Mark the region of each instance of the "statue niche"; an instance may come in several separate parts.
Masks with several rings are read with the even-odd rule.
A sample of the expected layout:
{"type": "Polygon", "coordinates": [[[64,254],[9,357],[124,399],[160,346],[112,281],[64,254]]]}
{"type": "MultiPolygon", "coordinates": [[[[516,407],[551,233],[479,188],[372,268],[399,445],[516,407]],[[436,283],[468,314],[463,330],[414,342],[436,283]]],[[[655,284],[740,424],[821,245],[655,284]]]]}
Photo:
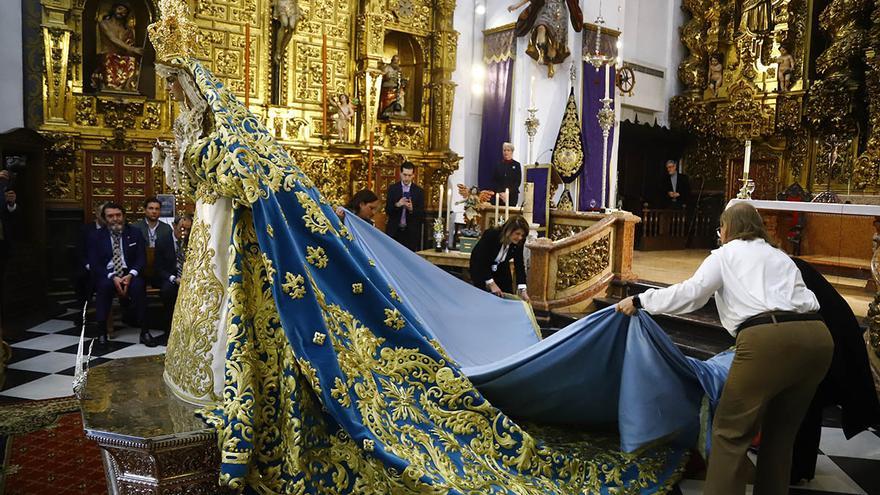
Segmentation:
{"type": "Polygon", "coordinates": [[[387,60],[382,67],[381,88],[378,109],[378,118],[382,120],[407,120],[420,121],[423,91],[424,65],[422,50],[418,40],[413,36],[398,32],[391,31],[386,34],[384,46],[385,60],[387,60]]]}
{"type": "Polygon", "coordinates": [[[146,41],[145,28],[154,19],[155,9],[151,2],[144,0],[118,1],[107,0],[87,1],[83,13],[83,38],[84,70],[83,84],[85,92],[141,94],[151,97],[155,96],[155,81],[153,64],[155,56],[151,46],[146,41]]]}

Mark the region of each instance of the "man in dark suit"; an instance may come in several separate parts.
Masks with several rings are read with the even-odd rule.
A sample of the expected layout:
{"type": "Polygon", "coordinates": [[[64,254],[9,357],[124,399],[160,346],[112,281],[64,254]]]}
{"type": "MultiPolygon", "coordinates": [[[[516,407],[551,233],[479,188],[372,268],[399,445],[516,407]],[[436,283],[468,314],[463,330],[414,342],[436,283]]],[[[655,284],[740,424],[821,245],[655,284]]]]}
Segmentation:
{"type": "Polygon", "coordinates": [[[139,229],[146,243],[146,259],[145,272],[142,274],[149,283],[155,287],[160,287],[161,281],[157,279],[157,273],[155,267],[155,261],[156,249],[159,242],[168,242],[172,236],[172,230],[171,226],[164,222],[159,220],[161,211],[161,204],[157,198],[153,197],[149,197],[144,202],[145,217],[133,225],[139,229]]]}
{"type": "Polygon", "coordinates": [[[508,204],[511,206],[518,206],[519,192],[520,185],[522,178],[521,164],[513,159],[514,146],[511,143],[505,142],[502,147],[502,161],[497,164],[493,172],[493,187],[495,192],[499,194],[504,204],[508,204]],[[509,191],[509,198],[504,197],[505,191],[509,191]]]}
{"type": "Polygon", "coordinates": [[[406,160],[401,166],[400,173],[400,181],[390,185],[386,195],[386,205],[385,210],[387,217],[386,233],[403,245],[413,251],[418,251],[421,243],[421,229],[424,217],[425,199],[423,189],[414,183],[414,165],[406,160]]]}
{"type": "Polygon", "coordinates": [[[156,342],[146,326],[146,284],[142,273],[145,265],[145,242],[139,230],[126,224],[124,209],[116,203],[108,202],[102,208],[102,216],[107,226],[93,234],[88,250],[90,270],[92,274],[96,297],[96,318],[100,332],[99,345],[107,343],[106,324],[114,297],[118,297],[122,303],[130,305],[137,321],[141,328],[140,342],[149,347],[155,346],[156,342]]]}
{"type": "Polygon", "coordinates": [[[678,172],[678,168],[677,163],[673,160],[666,161],[667,178],[665,182],[664,200],[669,208],[686,208],[690,201],[690,195],[691,191],[688,176],[678,172]]]}
{"type": "Polygon", "coordinates": [[[157,240],[155,268],[156,274],[155,280],[158,286],[165,311],[165,320],[169,329],[172,319],[178,293],[186,255],[187,242],[191,231],[193,220],[190,215],[184,214],[176,218],[174,222],[173,235],[169,237],[163,237],[157,240]]]}
{"type": "Polygon", "coordinates": [[[81,226],[76,249],[77,254],[74,281],[75,291],[79,310],[75,316],[75,326],[79,327],[82,323],[82,315],[81,310],[87,301],[91,299],[94,289],[89,260],[89,248],[92,244],[91,238],[99,231],[105,227],[102,214],[103,203],[95,207],[94,220],[81,226]]]}

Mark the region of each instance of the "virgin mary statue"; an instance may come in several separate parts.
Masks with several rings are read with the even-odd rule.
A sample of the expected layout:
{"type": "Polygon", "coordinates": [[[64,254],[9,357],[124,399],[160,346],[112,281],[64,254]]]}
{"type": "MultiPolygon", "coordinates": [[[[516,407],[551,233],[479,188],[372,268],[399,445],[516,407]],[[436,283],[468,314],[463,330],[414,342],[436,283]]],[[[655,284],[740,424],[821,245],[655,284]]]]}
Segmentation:
{"type": "Polygon", "coordinates": [[[180,104],[173,145],[164,150],[164,162],[173,184],[198,198],[196,220],[166,361],[166,381],[181,397],[206,404],[199,414],[218,430],[222,484],[249,494],[493,494],[655,493],[667,491],[686,458],[682,450],[669,447],[646,448],[634,453],[622,453],[616,445],[575,442],[562,451],[537,439],[483,397],[437,340],[423,318],[404,303],[388,276],[339,219],[311,181],[252,113],[188,51],[196,44],[197,31],[185,0],[162,0],[162,18],[148,30],[170,93],[180,104]]]}

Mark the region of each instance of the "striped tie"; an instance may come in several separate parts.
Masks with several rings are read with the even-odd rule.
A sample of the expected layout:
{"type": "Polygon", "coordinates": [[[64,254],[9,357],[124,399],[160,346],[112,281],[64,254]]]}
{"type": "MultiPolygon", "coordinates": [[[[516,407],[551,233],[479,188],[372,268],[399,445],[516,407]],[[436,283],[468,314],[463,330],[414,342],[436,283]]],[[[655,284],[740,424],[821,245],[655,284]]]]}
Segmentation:
{"type": "Polygon", "coordinates": [[[122,238],[121,234],[113,233],[111,236],[113,247],[113,254],[112,261],[114,273],[116,277],[122,277],[125,275],[122,256],[122,238]]]}
{"type": "Polygon", "coordinates": [[[176,275],[179,280],[181,278],[186,256],[186,244],[182,242],[178,244],[176,260],[176,275]]]}

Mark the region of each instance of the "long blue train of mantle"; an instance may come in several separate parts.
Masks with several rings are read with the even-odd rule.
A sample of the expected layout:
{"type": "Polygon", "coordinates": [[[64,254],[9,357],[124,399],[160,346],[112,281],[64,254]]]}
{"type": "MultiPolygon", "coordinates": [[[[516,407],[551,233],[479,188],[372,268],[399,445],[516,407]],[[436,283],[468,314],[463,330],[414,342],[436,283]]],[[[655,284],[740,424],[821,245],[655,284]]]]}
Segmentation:
{"type": "Polygon", "coordinates": [[[704,361],[685,356],[647,313],[640,311],[637,317],[628,317],[608,308],[589,315],[542,340],[531,310],[523,301],[499,298],[457,279],[413,253],[351,213],[346,215],[346,223],[360,246],[371,255],[405,302],[477,387],[497,407],[514,418],[548,424],[603,428],[617,425],[622,451],[631,452],[658,441],[669,441],[708,452],[712,411],[717,403],[733,357],[731,350],[704,361]]]}

